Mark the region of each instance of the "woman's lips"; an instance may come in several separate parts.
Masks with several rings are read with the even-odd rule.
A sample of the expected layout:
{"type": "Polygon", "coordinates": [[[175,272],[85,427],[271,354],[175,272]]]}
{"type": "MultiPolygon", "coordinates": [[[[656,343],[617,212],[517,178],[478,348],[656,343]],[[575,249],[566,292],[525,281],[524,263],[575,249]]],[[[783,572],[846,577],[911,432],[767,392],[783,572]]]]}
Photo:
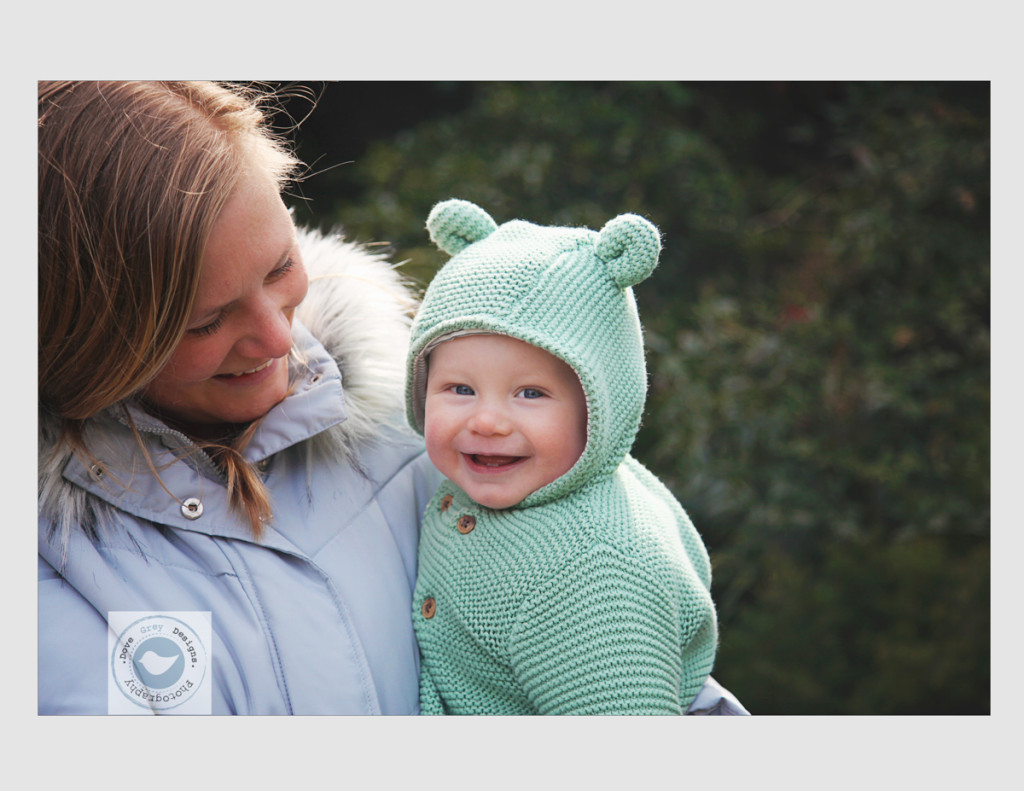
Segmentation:
{"type": "Polygon", "coordinates": [[[236,373],[217,374],[214,378],[225,383],[236,384],[253,384],[261,381],[267,376],[271,374],[279,358],[274,358],[254,368],[236,373]]]}

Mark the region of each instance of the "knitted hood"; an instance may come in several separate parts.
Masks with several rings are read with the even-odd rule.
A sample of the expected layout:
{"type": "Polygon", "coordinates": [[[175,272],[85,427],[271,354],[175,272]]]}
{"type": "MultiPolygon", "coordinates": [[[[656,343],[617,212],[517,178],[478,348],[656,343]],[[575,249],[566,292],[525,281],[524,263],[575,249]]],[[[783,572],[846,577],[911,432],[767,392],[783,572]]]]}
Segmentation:
{"type": "Polygon", "coordinates": [[[646,395],[646,374],[641,328],[631,286],[647,278],[656,266],[660,250],[660,233],[648,220],[628,213],[610,220],[599,232],[583,228],[546,227],[515,219],[500,226],[480,207],[463,200],[448,200],[435,206],[426,222],[431,238],[439,248],[453,256],[431,281],[413,325],[407,364],[406,397],[408,422],[421,434],[429,352],[439,343],[459,335],[480,332],[510,335],[544,349],[568,363],[579,376],[588,404],[588,441],[582,456],[568,473],[526,498],[520,506],[537,505],[565,495],[598,478],[611,474],[628,454],[638,429],[646,395]]]}

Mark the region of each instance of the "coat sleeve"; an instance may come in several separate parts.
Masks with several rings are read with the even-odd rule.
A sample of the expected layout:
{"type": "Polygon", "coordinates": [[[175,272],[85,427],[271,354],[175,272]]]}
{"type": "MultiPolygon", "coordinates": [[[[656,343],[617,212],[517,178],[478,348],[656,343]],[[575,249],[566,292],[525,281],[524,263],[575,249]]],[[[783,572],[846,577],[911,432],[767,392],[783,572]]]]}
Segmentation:
{"type": "Polygon", "coordinates": [[[517,679],[541,714],[682,714],[690,700],[680,700],[685,668],[681,647],[701,629],[699,624],[688,625],[675,597],[632,559],[611,548],[599,545],[540,587],[521,609],[510,637],[511,661],[517,679]]]}
{"type": "Polygon", "coordinates": [[[107,624],[105,619],[43,559],[39,557],[38,624],[38,710],[39,715],[64,714],[80,714],[95,715],[107,713],[107,624]]]}

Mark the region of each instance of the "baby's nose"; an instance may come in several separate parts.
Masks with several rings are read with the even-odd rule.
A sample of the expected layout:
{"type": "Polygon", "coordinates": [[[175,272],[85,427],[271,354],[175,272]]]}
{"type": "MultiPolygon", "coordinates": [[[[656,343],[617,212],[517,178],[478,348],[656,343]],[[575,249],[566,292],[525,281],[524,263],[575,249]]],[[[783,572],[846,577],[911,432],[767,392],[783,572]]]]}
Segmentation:
{"type": "Polygon", "coordinates": [[[468,423],[469,429],[475,433],[486,435],[507,434],[511,429],[511,423],[502,410],[491,407],[483,407],[474,411],[468,423]]]}

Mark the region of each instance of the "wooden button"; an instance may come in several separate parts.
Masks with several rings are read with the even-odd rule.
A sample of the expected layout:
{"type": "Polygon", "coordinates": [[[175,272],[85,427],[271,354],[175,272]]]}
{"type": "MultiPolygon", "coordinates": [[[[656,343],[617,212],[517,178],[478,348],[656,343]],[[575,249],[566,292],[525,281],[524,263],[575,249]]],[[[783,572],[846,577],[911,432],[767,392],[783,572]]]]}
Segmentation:
{"type": "Polygon", "coordinates": [[[472,515],[464,515],[459,518],[456,526],[458,531],[463,534],[467,534],[475,528],[476,520],[472,515]]]}
{"type": "Polygon", "coordinates": [[[428,597],[423,602],[421,610],[424,617],[428,619],[432,618],[436,612],[436,601],[432,598],[428,597]]]}
{"type": "Polygon", "coordinates": [[[448,510],[452,503],[453,499],[452,495],[448,494],[443,497],[440,503],[440,509],[443,513],[448,510]]]}

